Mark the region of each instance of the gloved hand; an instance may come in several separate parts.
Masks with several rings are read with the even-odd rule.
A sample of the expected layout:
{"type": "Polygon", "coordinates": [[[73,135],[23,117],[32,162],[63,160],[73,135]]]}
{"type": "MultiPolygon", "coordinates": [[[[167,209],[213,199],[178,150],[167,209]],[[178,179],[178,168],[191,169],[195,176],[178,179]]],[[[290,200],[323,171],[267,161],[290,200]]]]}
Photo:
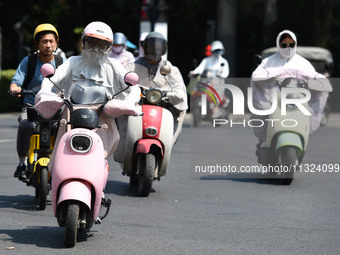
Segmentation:
{"type": "Polygon", "coordinates": [[[121,116],[126,115],[138,116],[143,115],[143,112],[139,109],[138,109],[134,103],[126,100],[111,99],[108,103],[107,102],[103,109],[104,113],[111,118],[117,118],[121,116]]]}

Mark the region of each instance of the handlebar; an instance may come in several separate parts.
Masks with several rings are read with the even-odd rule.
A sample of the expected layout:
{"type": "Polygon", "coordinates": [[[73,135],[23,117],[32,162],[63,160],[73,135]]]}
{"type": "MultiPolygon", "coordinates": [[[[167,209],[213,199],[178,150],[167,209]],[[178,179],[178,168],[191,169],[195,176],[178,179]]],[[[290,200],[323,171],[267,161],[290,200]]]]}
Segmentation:
{"type": "Polygon", "coordinates": [[[33,94],[33,95],[37,94],[32,91],[34,90],[29,90],[23,89],[19,92],[16,92],[8,91],[8,94],[11,96],[22,95],[33,94]]]}
{"type": "Polygon", "coordinates": [[[24,89],[22,88],[20,92],[14,92],[8,91],[8,94],[12,96],[21,95],[25,95],[30,94],[35,95],[39,92],[41,88],[40,86],[37,86],[31,89],[32,90],[24,89]]]}

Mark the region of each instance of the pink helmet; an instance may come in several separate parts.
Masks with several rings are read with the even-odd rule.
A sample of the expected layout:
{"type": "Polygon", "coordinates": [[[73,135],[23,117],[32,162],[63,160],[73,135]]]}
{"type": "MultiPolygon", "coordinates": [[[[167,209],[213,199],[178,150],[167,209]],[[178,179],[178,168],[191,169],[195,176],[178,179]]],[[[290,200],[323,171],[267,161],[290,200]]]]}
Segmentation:
{"type": "Polygon", "coordinates": [[[82,37],[81,38],[83,45],[84,48],[85,46],[85,42],[87,39],[94,38],[101,40],[106,42],[107,46],[105,47],[105,51],[108,51],[110,47],[111,48],[113,41],[113,33],[110,27],[106,24],[102,22],[97,21],[93,22],[92,22],[87,25],[82,33],[82,37]]]}

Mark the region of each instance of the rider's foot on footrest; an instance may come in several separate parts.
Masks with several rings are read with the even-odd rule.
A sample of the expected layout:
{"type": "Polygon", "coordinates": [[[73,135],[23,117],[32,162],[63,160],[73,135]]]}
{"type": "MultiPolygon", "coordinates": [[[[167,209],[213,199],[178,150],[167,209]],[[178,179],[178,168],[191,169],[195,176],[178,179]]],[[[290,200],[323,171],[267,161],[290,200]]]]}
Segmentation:
{"type": "Polygon", "coordinates": [[[27,179],[26,172],[26,165],[23,163],[19,163],[19,164],[14,174],[15,179],[16,178],[19,178],[19,180],[23,180],[27,179]]]}

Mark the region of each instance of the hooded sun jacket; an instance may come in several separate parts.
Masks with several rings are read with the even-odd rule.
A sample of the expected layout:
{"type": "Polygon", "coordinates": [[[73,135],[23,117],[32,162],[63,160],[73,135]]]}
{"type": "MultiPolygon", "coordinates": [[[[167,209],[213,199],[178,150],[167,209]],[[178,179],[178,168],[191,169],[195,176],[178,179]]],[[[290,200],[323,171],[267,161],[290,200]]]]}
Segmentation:
{"type": "MultiPolygon", "coordinates": [[[[45,78],[42,83],[42,88],[36,96],[36,105],[44,94],[50,95],[54,84],[57,84],[60,88],[65,90],[64,93],[66,98],[72,98],[74,94],[81,94],[75,89],[80,88],[87,92],[82,95],[87,99],[91,99],[91,94],[89,89],[97,87],[99,92],[103,90],[107,100],[112,99],[112,96],[126,87],[124,77],[127,71],[116,59],[109,58],[105,55],[99,55],[100,59],[87,55],[84,50],[81,56],[75,56],[71,57],[56,69],[54,76],[49,79],[45,78]]],[[[118,130],[114,119],[102,113],[99,118],[99,124],[107,123],[108,130],[97,129],[96,132],[102,139],[107,158],[116,150],[119,140],[118,130]]],[[[114,97],[116,99],[130,102],[134,105],[140,100],[140,90],[138,86],[134,86],[129,88],[124,92],[114,97]]],[[[55,144],[57,145],[69,126],[60,127],[58,133],[55,144]]],[[[94,109],[100,105],[95,101],[96,106],[89,103],[85,103],[85,108],[94,109]]],[[[56,149],[53,151],[49,165],[53,166],[56,149]]],[[[63,111],[63,118],[68,119],[69,110],[63,111]]]]}
{"type": "Polygon", "coordinates": [[[264,59],[262,63],[255,71],[255,72],[260,69],[274,67],[284,67],[289,69],[293,69],[300,70],[315,72],[314,68],[310,62],[301,56],[296,53],[297,44],[297,40],[295,34],[288,30],[284,30],[277,35],[276,41],[276,45],[278,49],[278,52],[264,59]],[[289,34],[291,38],[295,41],[295,48],[286,47],[288,48],[280,48],[280,39],[283,34],[289,34]]]}
{"type": "MultiPolygon", "coordinates": [[[[287,29],[278,34],[276,41],[278,52],[264,59],[252,74],[252,79],[250,83],[252,90],[253,105],[255,109],[262,110],[270,109],[272,104],[273,90],[278,88],[276,84],[272,84],[268,79],[267,85],[266,82],[260,84],[256,83],[255,80],[261,77],[266,78],[279,70],[281,74],[293,72],[294,73],[302,73],[306,76],[315,77],[323,75],[317,73],[310,62],[296,53],[297,40],[295,34],[287,29]],[[295,42],[295,48],[280,48],[280,39],[283,34],[289,34],[295,42]]],[[[314,133],[320,125],[322,113],[326,103],[328,94],[332,89],[331,87],[327,89],[317,88],[319,89],[310,89],[311,94],[311,98],[308,103],[312,110],[312,115],[310,119],[310,134],[314,133]]],[[[254,128],[254,133],[260,140],[264,141],[266,138],[266,129],[267,123],[261,127],[254,128]]],[[[268,116],[253,116],[258,119],[266,119],[268,116]]]]}

